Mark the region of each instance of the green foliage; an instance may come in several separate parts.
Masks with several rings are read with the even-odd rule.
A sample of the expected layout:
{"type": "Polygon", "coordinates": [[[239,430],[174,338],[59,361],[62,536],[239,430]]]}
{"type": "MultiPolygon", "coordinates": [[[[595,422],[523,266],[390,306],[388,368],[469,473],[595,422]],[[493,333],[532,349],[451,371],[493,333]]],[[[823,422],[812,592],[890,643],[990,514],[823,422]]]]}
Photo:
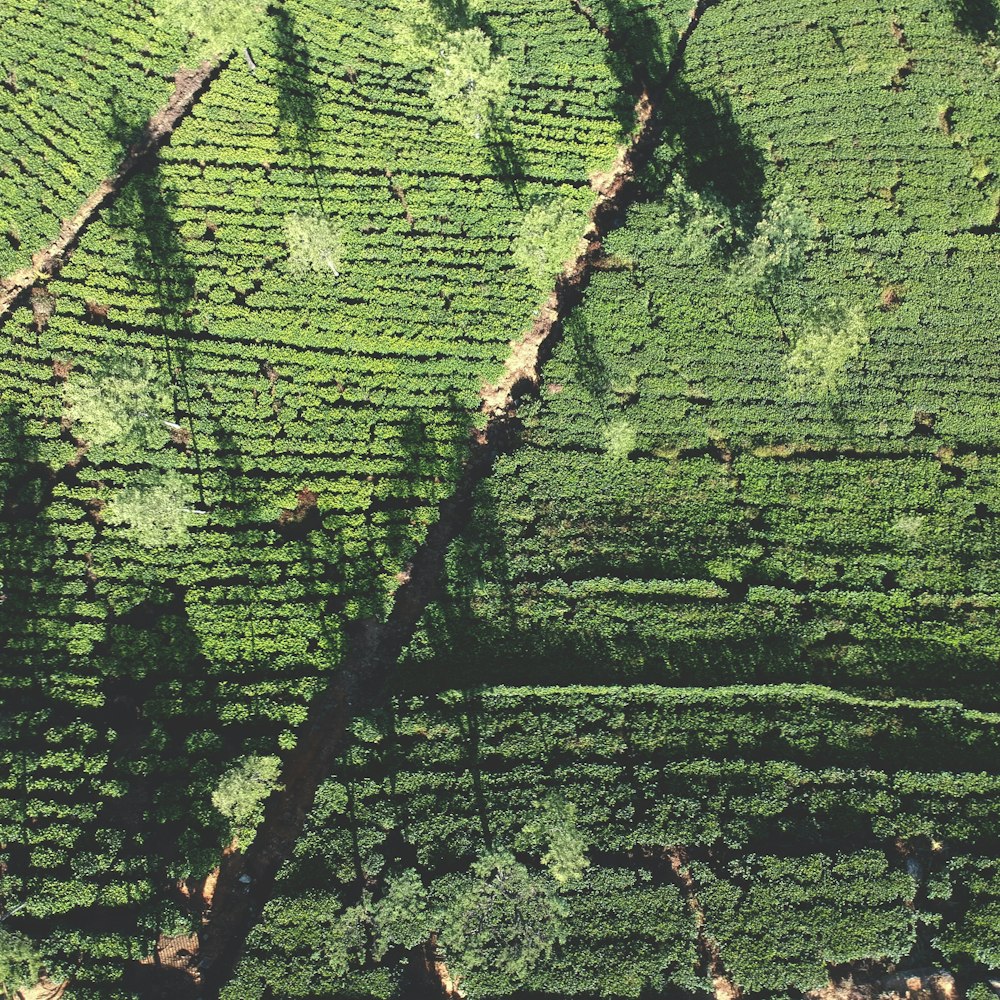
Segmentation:
{"type": "Polygon", "coordinates": [[[336,919],[323,938],[320,953],[320,957],[324,964],[324,972],[335,977],[343,977],[362,963],[368,939],[372,917],[370,899],[367,894],[363,894],[362,900],[357,904],[347,908],[336,919]]]}
{"type": "Polygon", "coordinates": [[[394,946],[412,950],[427,941],[436,927],[434,917],[428,907],[428,894],[418,874],[409,868],[388,882],[385,893],[374,906],[374,939],[373,956],[378,963],[394,946]]]}
{"type": "Polygon", "coordinates": [[[744,256],[734,264],[733,280],[736,287],[748,293],[771,299],[779,292],[784,284],[797,278],[804,269],[808,252],[818,232],[816,220],[802,201],[791,197],[786,193],[778,196],[770,203],[763,218],[758,222],[755,233],[744,256]]]}
{"type": "Polygon", "coordinates": [[[609,459],[618,461],[627,459],[637,446],[637,436],[635,428],[624,418],[618,418],[607,425],[603,432],[603,441],[605,453],[609,459]]]}
{"type": "Polygon", "coordinates": [[[393,35],[393,56],[406,66],[420,66],[432,63],[439,51],[447,30],[438,8],[429,0],[400,0],[399,13],[394,20],[393,35]]]}
{"type": "MultiPolygon", "coordinates": [[[[226,824],[209,800],[233,746],[263,756],[291,743],[311,701],[339,669],[349,619],[376,615],[460,472],[482,373],[502,365],[514,332],[530,324],[539,296],[510,253],[526,207],[580,188],[615,156],[616,94],[603,40],[567,5],[518,1],[488,21],[498,50],[515,54],[518,80],[504,134],[525,156],[523,183],[455,128],[439,127],[425,94],[430,72],[410,73],[392,58],[393,9],[354,3],[327,5],[289,1],[272,4],[261,26],[238,27],[250,5],[222,13],[237,20],[219,46],[250,42],[260,70],[252,82],[237,63],[216,75],[149,169],[141,170],[85,230],[60,276],[48,282],[56,309],[39,333],[29,308],[19,308],[0,328],[0,413],[24,413],[15,434],[2,425],[2,532],[0,818],[4,897],[31,900],[31,931],[46,945],[45,965],[74,971],[74,993],[112,1000],[127,962],[148,955],[160,913],[158,887],[214,868],[226,824]],[[160,418],[182,425],[77,451],[85,424],[63,431],[63,362],[74,361],[68,384],[97,370],[106,354],[157,358],[172,395],[160,418]],[[340,278],[287,268],[286,216],[335,219],[344,243],[340,278]],[[142,492],[184,480],[151,528],[142,492]],[[308,518],[277,534],[277,520],[300,504],[308,518]],[[182,537],[165,523],[193,506],[183,517],[199,526],[182,537]],[[138,545],[137,536],[189,538],[192,544],[138,545]]],[[[8,0],[0,25],[0,113],[0,161],[17,167],[0,173],[0,274],[24,267],[120,161],[148,118],[169,100],[175,71],[209,53],[188,37],[190,4],[170,21],[156,2],[88,4],[8,0]],[[16,60],[17,93],[6,85],[16,60]]],[[[361,992],[384,996],[387,980],[374,973],[361,992]]],[[[472,22],[451,11],[448,29],[472,22]]],[[[336,912],[358,901],[346,893],[336,912]]]]}
{"type": "Polygon", "coordinates": [[[915,943],[918,914],[909,907],[917,888],[911,877],[901,870],[893,870],[881,852],[864,851],[832,857],[817,854],[799,858],[747,857],[728,866],[728,872],[720,878],[704,865],[691,865],[705,917],[705,932],[718,946],[722,961],[735,982],[749,992],[789,989],[804,992],[824,986],[828,981],[828,967],[870,958],[897,962],[908,954],[915,943]]]}
{"type": "Polygon", "coordinates": [[[946,899],[954,897],[965,902],[957,919],[945,921],[932,944],[953,964],[974,963],[992,970],[1000,967],[1000,861],[994,858],[962,856],[950,861],[944,870],[932,878],[927,894],[933,899],[946,899]]]}
{"type": "Polygon", "coordinates": [[[565,937],[565,908],[557,896],[556,885],[548,876],[535,875],[510,855],[501,853],[487,856],[473,865],[472,874],[446,877],[435,885],[440,908],[440,943],[445,952],[449,970],[460,977],[465,991],[472,999],[527,986],[534,971],[548,959],[557,943],[565,937]]]}
{"type": "Polygon", "coordinates": [[[302,276],[331,273],[335,277],[339,277],[343,250],[341,227],[331,220],[317,216],[308,216],[291,213],[284,217],[286,239],[288,250],[288,267],[294,274],[302,276]]]}
{"type": "Polygon", "coordinates": [[[16,991],[34,986],[38,982],[42,963],[40,955],[31,940],[26,936],[14,931],[7,930],[0,926],[0,988],[6,991],[16,991]]]}
{"type": "Polygon", "coordinates": [[[587,220],[586,213],[579,208],[578,200],[567,196],[532,206],[525,215],[513,246],[513,260],[527,272],[533,285],[542,290],[550,291],[556,277],[574,254],[586,228],[587,220]]]}
{"type": "Polygon", "coordinates": [[[77,436],[94,445],[105,445],[115,442],[140,448],[151,448],[163,444],[167,438],[165,422],[172,412],[173,400],[163,364],[149,351],[136,350],[130,352],[108,351],[98,357],[87,371],[72,371],[64,389],[68,415],[74,422],[77,436]]]}
{"type": "Polygon", "coordinates": [[[280,757],[272,756],[250,755],[241,760],[222,776],[216,789],[212,794],[212,804],[229,823],[231,836],[242,850],[246,850],[253,841],[257,829],[264,818],[264,803],[271,793],[280,787],[279,780],[281,769],[280,757]]]}
{"type": "Polygon", "coordinates": [[[215,56],[225,56],[234,50],[248,45],[253,34],[259,26],[264,15],[264,5],[262,0],[246,0],[236,3],[225,0],[156,0],[158,12],[167,23],[183,28],[202,46],[205,54],[215,56]]]}
{"type": "Polygon", "coordinates": [[[719,261],[723,255],[741,235],[741,231],[733,223],[731,215],[722,202],[710,192],[700,192],[689,187],[683,175],[674,173],[662,194],[662,211],[659,219],[662,247],[683,262],[696,266],[719,261]]]}
{"type": "Polygon", "coordinates": [[[537,816],[522,828],[521,842],[526,848],[539,856],[542,863],[560,886],[578,882],[583,878],[591,863],[586,859],[587,842],[576,823],[576,806],[557,795],[550,795],[533,803],[538,811],[537,816]]]}
{"type": "Polygon", "coordinates": [[[487,138],[497,127],[505,115],[509,101],[511,73],[507,57],[493,55],[491,39],[479,27],[446,33],[441,43],[436,59],[428,93],[433,106],[441,118],[459,124],[476,140],[487,138]]]}
{"type": "Polygon", "coordinates": [[[102,511],[102,519],[107,525],[119,527],[123,534],[140,546],[153,549],[185,543],[188,539],[187,531],[196,518],[197,511],[186,505],[190,500],[190,487],[186,478],[175,472],[167,472],[160,475],[145,473],[139,475],[115,494],[102,511]]]}
{"type": "Polygon", "coordinates": [[[786,359],[790,388],[794,393],[823,397],[834,395],[842,381],[842,375],[848,363],[858,356],[868,337],[864,316],[858,307],[849,307],[840,302],[830,301],[799,316],[792,326],[792,348],[786,359]]]}

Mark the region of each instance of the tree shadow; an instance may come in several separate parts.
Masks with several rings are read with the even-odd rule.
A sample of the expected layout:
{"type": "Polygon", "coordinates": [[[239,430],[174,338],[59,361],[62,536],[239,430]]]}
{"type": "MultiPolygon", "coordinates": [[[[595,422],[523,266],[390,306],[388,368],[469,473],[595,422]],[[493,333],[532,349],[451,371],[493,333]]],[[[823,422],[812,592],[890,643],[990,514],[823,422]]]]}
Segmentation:
{"type": "Polygon", "coordinates": [[[729,213],[733,223],[744,231],[744,239],[749,239],[764,210],[766,181],[764,153],[737,119],[729,96],[721,91],[695,92],[682,77],[671,82],[667,96],[667,111],[661,143],[643,177],[644,196],[653,201],[661,199],[676,174],[680,174],[689,188],[704,195],[709,195],[729,213]]]}
{"type": "MultiPolygon", "coordinates": [[[[141,294],[145,283],[152,284],[164,348],[164,358],[174,391],[176,423],[186,419],[195,467],[200,503],[205,504],[203,466],[189,373],[190,343],[196,334],[194,323],[197,273],[178,233],[174,217],[178,198],[165,184],[159,164],[155,163],[143,172],[136,174],[114,203],[108,214],[109,224],[136,234],[133,256],[135,267],[128,273],[142,275],[141,281],[132,280],[135,291],[141,294]]],[[[113,126],[109,137],[121,141],[140,127],[118,103],[113,95],[112,104],[113,126]]],[[[206,238],[214,238],[214,234],[206,230],[206,238]]]]}
{"type": "Polygon", "coordinates": [[[493,849],[493,837],[486,800],[483,789],[482,776],[479,717],[481,710],[481,701],[473,691],[465,690],[462,695],[461,711],[457,712],[455,718],[459,729],[463,751],[463,764],[471,778],[477,814],[484,846],[487,852],[493,849]]]}
{"type": "Polygon", "coordinates": [[[51,498],[51,484],[46,482],[46,468],[40,464],[37,444],[28,431],[27,421],[14,405],[5,405],[0,413],[0,583],[0,657],[5,667],[0,673],[0,771],[14,779],[0,798],[0,829],[4,830],[0,852],[0,912],[13,914],[3,925],[41,939],[46,929],[30,916],[35,881],[44,878],[44,869],[33,865],[33,843],[39,838],[31,817],[37,814],[38,804],[31,788],[40,760],[48,750],[43,730],[55,733],[70,722],[70,713],[54,710],[46,701],[46,670],[39,654],[46,649],[51,618],[56,618],[70,584],[58,573],[57,543],[44,510],[51,498]]]}
{"type": "Polygon", "coordinates": [[[677,44],[664,18],[653,18],[649,8],[630,0],[597,0],[589,6],[593,13],[595,26],[604,33],[608,44],[605,61],[618,84],[611,110],[618,123],[622,138],[631,133],[636,125],[635,104],[644,90],[656,101],[661,95],[668,82],[677,44]]]}
{"type": "Polygon", "coordinates": [[[584,387],[603,410],[603,400],[611,386],[611,380],[607,365],[601,353],[592,327],[585,312],[578,309],[569,316],[565,324],[569,342],[572,344],[573,350],[571,361],[574,376],[584,387]]]}
{"type": "Polygon", "coordinates": [[[0,416],[5,462],[0,465],[0,654],[6,666],[0,679],[0,757],[19,778],[15,793],[0,797],[0,824],[6,830],[2,909],[30,902],[17,926],[48,944],[44,959],[51,966],[74,971],[80,982],[108,987],[109,968],[123,972],[128,962],[140,958],[156,936],[164,901],[172,894],[178,869],[194,872],[213,863],[223,838],[209,802],[215,760],[205,739],[193,758],[189,740],[200,731],[205,718],[191,708],[203,696],[204,670],[178,598],[155,594],[116,619],[94,593],[86,535],[77,542],[60,535],[47,510],[56,476],[38,461],[37,450],[21,416],[11,407],[0,416]],[[79,642],[79,621],[103,635],[87,648],[79,642]],[[103,934],[116,944],[97,944],[103,934]]]}
{"type": "Polygon", "coordinates": [[[956,27],[962,32],[969,35],[978,42],[986,41],[991,33],[996,31],[1000,17],[1000,10],[995,0],[946,0],[956,27]]]}
{"type": "Polygon", "coordinates": [[[280,120],[291,125],[295,141],[308,158],[311,175],[320,209],[324,216],[328,216],[314,153],[315,135],[318,124],[318,94],[316,85],[312,81],[313,64],[308,43],[298,24],[295,14],[283,5],[269,8],[269,22],[275,50],[275,81],[278,93],[277,102],[280,120]]]}
{"type": "Polygon", "coordinates": [[[524,205],[521,195],[521,185],[526,175],[528,167],[523,145],[515,136],[508,120],[499,118],[491,124],[484,137],[484,143],[486,160],[493,177],[513,199],[518,209],[522,209],[524,205]]]}

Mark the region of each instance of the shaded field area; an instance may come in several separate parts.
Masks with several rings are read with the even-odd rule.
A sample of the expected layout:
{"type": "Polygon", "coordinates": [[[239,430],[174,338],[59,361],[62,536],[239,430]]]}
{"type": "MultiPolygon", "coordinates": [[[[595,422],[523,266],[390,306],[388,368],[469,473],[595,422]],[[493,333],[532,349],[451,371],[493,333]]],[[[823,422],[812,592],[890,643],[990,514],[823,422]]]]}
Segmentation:
{"type": "Polygon", "coordinates": [[[887,969],[945,962],[972,981],[984,974],[996,951],[997,880],[995,804],[998,716],[967,711],[954,702],[871,702],[818,687],[789,686],[716,689],[511,687],[394,700],[386,711],[356,720],[351,742],[318,797],[302,838],[284,869],[225,998],[397,996],[419,992],[428,946],[470,996],[587,995],[612,997],[706,992],[711,989],[705,955],[715,953],[729,981],[757,996],[824,987],[837,968],[869,959],[887,969]]]}
{"type": "Polygon", "coordinates": [[[16,3],[0,32],[0,274],[27,266],[134,143],[184,65],[217,64],[163,147],[115,194],[51,276],[37,274],[0,330],[0,959],[23,983],[69,979],[67,999],[221,998],[495,998],[777,996],[941,966],[976,1000],[1000,964],[1000,843],[997,838],[1000,552],[996,277],[1000,226],[997,10],[982,0],[913,0],[858,9],[842,0],[721,2],[511,0],[488,2],[284,0],[259,9],[229,54],[215,55],[159,8],[16,3]],[[226,985],[198,982],[215,886],[254,924],[226,985]],[[287,827],[263,887],[238,878],[256,836],[276,822],[287,827]],[[537,367],[514,376],[512,347],[552,316],[537,367]],[[510,391],[492,442],[483,401],[510,391]],[[640,176],[612,176],[641,144],[640,176]],[[441,580],[413,580],[447,548],[441,580]],[[565,298],[567,261],[587,270],[565,298]]]}

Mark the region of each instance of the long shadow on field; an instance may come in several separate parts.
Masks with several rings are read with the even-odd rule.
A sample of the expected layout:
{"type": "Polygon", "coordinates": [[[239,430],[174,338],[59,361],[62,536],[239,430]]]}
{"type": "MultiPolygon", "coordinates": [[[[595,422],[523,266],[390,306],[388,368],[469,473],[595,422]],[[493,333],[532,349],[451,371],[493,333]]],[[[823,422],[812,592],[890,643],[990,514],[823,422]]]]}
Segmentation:
{"type": "Polygon", "coordinates": [[[991,33],[996,30],[1000,19],[1000,9],[994,0],[947,0],[947,5],[951,11],[956,27],[978,41],[985,41],[991,33]]]}
{"type": "Polygon", "coordinates": [[[312,62],[308,44],[299,28],[295,15],[282,5],[270,11],[270,22],[277,61],[276,84],[278,91],[278,109],[280,118],[294,128],[299,145],[309,148],[318,118],[316,89],[311,80],[312,62]]]}
{"type": "Polygon", "coordinates": [[[179,822],[192,797],[198,802],[206,752],[192,760],[188,752],[190,706],[200,697],[196,646],[182,614],[149,600],[116,619],[96,593],[85,529],[57,539],[58,524],[50,523],[46,505],[55,477],[41,465],[23,419],[11,409],[0,418],[4,463],[0,464],[0,653],[6,666],[0,677],[0,771],[20,777],[11,793],[0,796],[0,821],[6,830],[0,908],[10,911],[28,901],[29,907],[7,925],[49,941],[45,965],[73,971],[78,983],[108,988],[108,970],[145,955],[160,926],[180,914],[168,901],[176,870],[194,870],[201,861],[212,864],[222,836],[209,811],[201,810],[197,823],[179,822]],[[96,951],[87,945],[108,934],[96,951]]]}
{"type": "Polygon", "coordinates": [[[275,78],[278,94],[277,105],[280,119],[292,128],[296,144],[308,157],[312,179],[322,214],[328,215],[317,168],[314,150],[318,120],[318,90],[311,78],[313,67],[309,46],[294,14],[282,5],[269,10],[271,28],[276,57],[275,78]]]}
{"type": "Polygon", "coordinates": [[[47,680],[55,679],[40,655],[47,645],[61,606],[76,583],[61,572],[57,543],[45,509],[51,498],[51,471],[40,462],[37,445],[22,414],[12,404],[0,411],[0,637],[0,660],[5,665],[0,674],[0,772],[5,778],[5,790],[0,799],[0,827],[5,830],[0,856],[0,912],[11,914],[3,928],[43,938],[47,928],[27,918],[21,904],[33,902],[36,881],[45,878],[44,868],[32,865],[32,843],[38,837],[31,820],[39,808],[28,780],[37,774],[38,760],[53,748],[43,737],[44,728],[55,734],[69,719],[50,707],[46,692],[47,680]]]}
{"type": "Polygon", "coordinates": [[[748,240],[764,210],[766,177],[764,153],[738,120],[728,95],[720,91],[696,92],[680,77],[670,85],[665,106],[665,121],[662,141],[644,178],[644,194],[650,200],[658,200],[678,173],[690,189],[709,196],[728,211],[733,224],[743,230],[748,240]]]}

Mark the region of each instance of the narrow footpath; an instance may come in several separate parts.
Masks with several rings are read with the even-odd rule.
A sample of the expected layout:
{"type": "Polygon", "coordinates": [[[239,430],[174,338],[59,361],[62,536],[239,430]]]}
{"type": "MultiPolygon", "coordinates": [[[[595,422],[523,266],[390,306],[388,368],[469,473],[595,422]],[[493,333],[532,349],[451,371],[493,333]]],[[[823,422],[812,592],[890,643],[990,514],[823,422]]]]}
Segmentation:
{"type": "Polygon", "coordinates": [[[134,174],[148,164],[194,107],[228,62],[204,61],[194,70],[181,68],[174,74],[175,88],[167,104],[152,115],[143,127],[139,138],[129,146],[121,163],[115,173],[101,181],[70,218],[63,220],[54,242],[32,254],[32,266],[21,269],[0,280],[0,324],[4,321],[33,286],[54,277],[68,261],[86,229],[94,220],[100,210],[114,201],[134,174]]]}

